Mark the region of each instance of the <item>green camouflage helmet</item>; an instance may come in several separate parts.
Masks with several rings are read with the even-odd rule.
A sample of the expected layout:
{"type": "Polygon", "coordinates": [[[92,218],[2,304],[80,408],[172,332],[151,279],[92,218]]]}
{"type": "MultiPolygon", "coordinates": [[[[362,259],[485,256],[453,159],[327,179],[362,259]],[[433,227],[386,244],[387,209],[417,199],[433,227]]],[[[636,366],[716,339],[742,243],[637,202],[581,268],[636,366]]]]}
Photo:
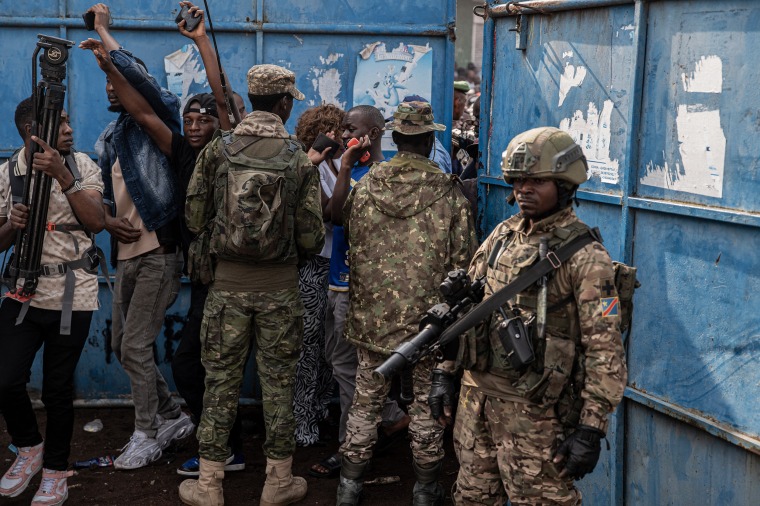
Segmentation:
{"type": "Polygon", "coordinates": [[[587,173],[588,167],[586,159],[580,146],[575,143],[568,133],[553,127],[540,127],[521,133],[512,139],[502,156],[502,170],[505,181],[511,185],[514,179],[523,178],[538,178],[553,179],[567,182],[573,185],[580,185],[588,179],[587,173]]]}

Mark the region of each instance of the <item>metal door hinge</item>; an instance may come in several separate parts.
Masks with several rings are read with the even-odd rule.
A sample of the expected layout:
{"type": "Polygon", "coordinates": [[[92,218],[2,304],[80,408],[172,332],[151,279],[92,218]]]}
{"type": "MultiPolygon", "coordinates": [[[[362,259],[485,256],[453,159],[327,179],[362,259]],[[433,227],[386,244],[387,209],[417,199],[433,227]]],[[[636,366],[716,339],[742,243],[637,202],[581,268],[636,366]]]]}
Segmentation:
{"type": "Polygon", "coordinates": [[[523,14],[515,17],[515,27],[509,30],[516,32],[516,42],[515,49],[525,51],[527,48],[527,32],[528,16],[523,14]]]}

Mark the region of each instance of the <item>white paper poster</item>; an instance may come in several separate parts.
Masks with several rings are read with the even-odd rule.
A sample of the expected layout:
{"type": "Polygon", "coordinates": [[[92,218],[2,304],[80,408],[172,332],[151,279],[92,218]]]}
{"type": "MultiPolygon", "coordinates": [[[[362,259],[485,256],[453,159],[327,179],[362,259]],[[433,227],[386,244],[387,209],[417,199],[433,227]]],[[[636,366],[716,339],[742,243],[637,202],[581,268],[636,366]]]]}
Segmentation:
{"type": "MultiPolygon", "coordinates": [[[[369,44],[359,53],[354,84],[353,105],[371,105],[379,109],[386,119],[391,118],[396,109],[406,96],[418,95],[430,102],[432,95],[432,75],[433,61],[432,48],[427,45],[423,46],[400,43],[394,47],[389,47],[383,42],[369,44]]],[[[383,141],[383,150],[388,151],[396,150],[390,139],[390,133],[386,132],[383,141]]]]}

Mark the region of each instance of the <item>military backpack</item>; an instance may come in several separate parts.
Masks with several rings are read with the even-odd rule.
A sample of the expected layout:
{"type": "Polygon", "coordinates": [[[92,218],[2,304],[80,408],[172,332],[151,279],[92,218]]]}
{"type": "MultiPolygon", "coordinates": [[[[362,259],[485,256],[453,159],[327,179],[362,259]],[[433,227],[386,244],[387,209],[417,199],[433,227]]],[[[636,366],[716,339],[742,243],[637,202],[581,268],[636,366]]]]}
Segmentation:
{"type": "Polygon", "coordinates": [[[275,156],[268,158],[260,158],[257,152],[257,143],[263,140],[270,142],[274,139],[249,136],[243,136],[225,145],[223,152],[225,158],[215,178],[214,197],[216,212],[211,231],[210,253],[217,258],[239,261],[243,260],[261,262],[280,260],[288,257],[294,249],[294,221],[295,209],[298,198],[298,155],[301,146],[293,139],[283,139],[281,148],[275,156]]]}

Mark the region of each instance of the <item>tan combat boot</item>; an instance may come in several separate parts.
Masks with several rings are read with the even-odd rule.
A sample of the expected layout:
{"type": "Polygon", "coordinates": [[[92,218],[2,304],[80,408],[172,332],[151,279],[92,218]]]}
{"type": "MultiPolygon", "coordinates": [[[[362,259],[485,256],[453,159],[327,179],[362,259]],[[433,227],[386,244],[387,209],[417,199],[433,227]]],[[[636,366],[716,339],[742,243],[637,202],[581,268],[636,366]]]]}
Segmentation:
{"type": "Polygon", "coordinates": [[[222,483],[224,476],[224,470],[225,462],[217,462],[199,458],[199,478],[196,480],[186,480],[181,483],[179,489],[180,498],[183,503],[193,506],[224,506],[224,501],[222,483]]]}
{"type": "Polygon", "coordinates": [[[300,477],[296,477],[292,475],[292,456],[286,459],[278,460],[267,458],[266,475],[266,481],[261,495],[260,506],[283,506],[292,504],[304,498],[307,492],[307,484],[305,479],[300,477]]]}

